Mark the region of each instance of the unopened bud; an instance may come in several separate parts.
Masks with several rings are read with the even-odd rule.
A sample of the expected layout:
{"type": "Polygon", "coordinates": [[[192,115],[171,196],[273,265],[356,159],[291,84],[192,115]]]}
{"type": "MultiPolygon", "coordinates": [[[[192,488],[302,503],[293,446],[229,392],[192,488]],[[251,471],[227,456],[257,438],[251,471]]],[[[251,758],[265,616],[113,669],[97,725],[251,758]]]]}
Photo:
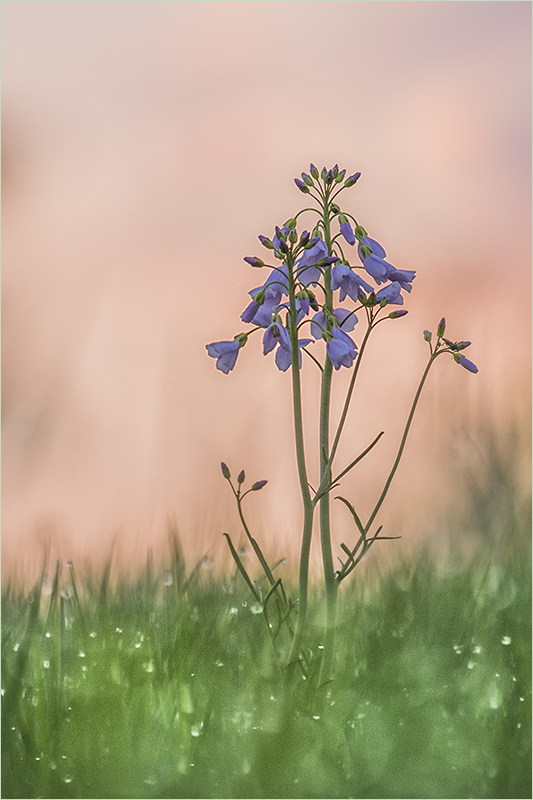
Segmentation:
{"type": "Polygon", "coordinates": [[[302,181],[298,179],[294,179],[295,183],[302,193],[309,193],[309,187],[302,181]]]}
{"type": "Polygon", "coordinates": [[[358,172],[353,175],[347,178],[344,185],[347,188],[354,185],[357,181],[361,175],[361,174],[362,173],[358,172]]]}
{"type": "Polygon", "coordinates": [[[305,184],[309,186],[313,186],[314,185],[313,181],[311,177],[305,173],[301,173],[302,180],[303,180],[305,184]]]}
{"type": "Polygon", "coordinates": [[[268,482],[267,480],[260,480],[252,485],[251,490],[252,491],[257,491],[263,488],[268,482]]]}
{"type": "Polygon", "coordinates": [[[231,478],[230,470],[224,462],[221,462],[221,468],[223,475],[225,479],[230,480],[231,478]]]}
{"type": "Polygon", "coordinates": [[[408,313],[408,310],[402,309],[404,310],[396,310],[391,312],[388,316],[392,319],[398,318],[404,316],[408,313]]]}
{"type": "Polygon", "coordinates": [[[338,183],[342,182],[343,179],[345,175],[346,171],[344,168],[341,172],[339,172],[335,179],[335,182],[338,183]]]}
{"type": "Polygon", "coordinates": [[[275,249],[275,247],[273,243],[269,238],[262,235],[259,235],[258,237],[260,241],[263,245],[264,246],[269,249],[275,249]]]}
{"type": "Polygon", "coordinates": [[[427,330],[424,330],[423,332],[423,336],[426,342],[431,342],[432,336],[431,332],[427,330]]]}
{"type": "Polygon", "coordinates": [[[323,181],[326,180],[327,175],[327,171],[325,167],[323,167],[321,171],[320,176],[323,181]]]}
{"type": "Polygon", "coordinates": [[[313,178],[318,179],[319,177],[319,172],[315,165],[311,163],[310,166],[310,172],[313,178]]]}
{"type": "Polygon", "coordinates": [[[301,234],[299,245],[300,243],[300,246],[304,246],[309,242],[310,236],[309,232],[305,231],[301,234]]]}
{"type": "Polygon", "coordinates": [[[253,267],[261,268],[261,267],[265,266],[265,264],[260,258],[254,257],[245,257],[242,259],[253,267]]]}
{"type": "Polygon", "coordinates": [[[445,333],[446,323],[445,318],[442,318],[437,328],[437,336],[439,337],[443,337],[444,331],[445,333]]]}
{"type": "Polygon", "coordinates": [[[244,482],[245,478],[245,471],[243,470],[242,469],[237,478],[238,484],[242,484],[244,482]]]}
{"type": "Polygon", "coordinates": [[[290,230],[288,238],[291,243],[294,244],[296,243],[298,239],[298,235],[296,229],[291,229],[293,230],[290,230]]]}
{"type": "Polygon", "coordinates": [[[295,218],[291,218],[285,222],[284,227],[288,228],[290,230],[295,229],[297,225],[297,221],[295,218]]]}

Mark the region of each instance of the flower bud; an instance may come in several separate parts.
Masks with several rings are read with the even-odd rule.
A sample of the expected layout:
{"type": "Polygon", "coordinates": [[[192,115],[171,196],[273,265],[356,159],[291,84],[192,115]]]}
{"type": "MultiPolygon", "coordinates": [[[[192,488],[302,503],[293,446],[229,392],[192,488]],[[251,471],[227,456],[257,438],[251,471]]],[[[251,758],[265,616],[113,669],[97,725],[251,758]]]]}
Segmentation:
{"type": "Polygon", "coordinates": [[[302,172],[301,175],[302,179],[306,185],[311,186],[315,186],[311,177],[305,173],[302,172]]]}
{"type": "Polygon", "coordinates": [[[245,478],[245,471],[243,470],[242,469],[237,478],[238,484],[242,484],[244,482],[245,478]]]}
{"type": "Polygon", "coordinates": [[[289,229],[290,230],[295,229],[297,225],[297,221],[295,218],[291,218],[285,222],[284,227],[289,229]]]}
{"type": "Polygon", "coordinates": [[[257,491],[263,488],[268,482],[267,480],[260,480],[252,485],[251,490],[252,491],[257,491]]]}
{"type": "Polygon", "coordinates": [[[347,178],[344,184],[345,187],[347,188],[354,185],[357,181],[361,175],[361,174],[362,173],[358,172],[353,175],[347,178]]]}
{"type": "Polygon", "coordinates": [[[262,235],[259,235],[258,237],[261,243],[264,246],[269,249],[275,249],[275,247],[271,240],[269,238],[262,235]]]}
{"type": "Polygon", "coordinates": [[[323,181],[325,181],[327,176],[327,171],[325,167],[323,167],[321,171],[320,176],[323,181]]]}
{"type": "Polygon", "coordinates": [[[475,374],[479,371],[477,366],[472,362],[468,359],[466,357],[455,354],[454,359],[462,366],[469,371],[475,374]]]}
{"type": "Polygon", "coordinates": [[[310,236],[309,232],[305,231],[301,233],[300,239],[300,243],[299,241],[300,246],[304,246],[309,242],[310,236]]]}
{"type": "Polygon", "coordinates": [[[404,316],[408,313],[408,310],[403,309],[401,310],[396,310],[391,312],[388,316],[392,319],[398,318],[404,316]]]}
{"type": "Polygon", "coordinates": [[[467,347],[471,345],[471,342],[467,341],[461,341],[456,343],[456,346],[457,350],[463,350],[467,348],[467,347]]]}
{"type": "Polygon", "coordinates": [[[431,332],[427,330],[424,330],[423,332],[423,336],[426,342],[431,342],[432,336],[431,332]]]}
{"type": "Polygon", "coordinates": [[[221,467],[223,475],[225,479],[230,480],[231,478],[230,470],[224,462],[221,462],[221,467]]]}
{"type": "Polygon", "coordinates": [[[332,169],[331,168],[328,172],[327,170],[326,178],[325,179],[326,183],[330,184],[332,183],[334,178],[332,169]]]}
{"type": "Polygon", "coordinates": [[[295,183],[302,193],[309,193],[309,187],[302,181],[298,179],[294,179],[295,183]]]}
{"type": "Polygon", "coordinates": [[[444,331],[445,333],[446,323],[445,318],[442,318],[437,328],[437,336],[439,337],[443,337],[444,331]]]}
{"type": "Polygon", "coordinates": [[[280,250],[282,254],[287,254],[289,251],[288,247],[284,239],[279,239],[279,252],[280,250]]]}
{"type": "Polygon", "coordinates": [[[261,267],[265,266],[265,264],[260,258],[254,257],[245,257],[242,259],[253,267],[261,268],[261,267]]]}
{"type": "Polygon", "coordinates": [[[340,212],[340,208],[337,204],[333,203],[330,206],[330,208],[334,215],[335,214],[339,214],[340,212]]]}
{"type": "Polygon", "coordinates": [[[336,164],[332,169],[331,171],[333,178],[336,178],[338,174],[339,170],[338,168],[338,164],[336,164]]]}
{"type": "Polygon", "coordinates": [[[344,168],[341,172],[339,172],[335,179],[335,182],[338,183],[342,182],[343,179],[345,175],[346,171],[344,168]]]}
{"type": "Polygon", "coordinates": [[[289,233],[289,240],[292,244],[296,243],[298,239],[298,235],[296,230],[292,229],[289,233]]]}
{"type": "Polygon", "coordinates": [[[319,172],[315,165],[311,163],[310,166],[310,172],[312,177],[316,179],[320,178],[319,177],[319,172]]]}
{"type": "Polygon", "coordinates": [[[316,265],[320,267],[324,266],[328,266],[340,260],[338,257],[333,256],[329,256],[319,260],[316,265]]]}

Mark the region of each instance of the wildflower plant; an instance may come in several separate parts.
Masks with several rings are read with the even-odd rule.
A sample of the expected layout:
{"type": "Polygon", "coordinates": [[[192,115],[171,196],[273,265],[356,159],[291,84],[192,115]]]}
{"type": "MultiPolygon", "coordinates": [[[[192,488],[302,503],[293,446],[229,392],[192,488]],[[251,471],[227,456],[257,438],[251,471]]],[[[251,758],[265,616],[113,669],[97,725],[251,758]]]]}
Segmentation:
{"type": "Polygon", "coordinates": [[[227,375],[236,365],[240,349],[246,345],[250,335],[262,331],[264,356],[272,352],[277,369],[291,372],[296,457],[303,514],[297,602],[286,596],[281,579],[276,579],[243,516],[242,501],[246,494],[262,489],[267,481],[258,481],[245,493],[240,492],[246,476],[241,472],[234,488],[228,466],[222,464],[223,475],[234,491],[243,528],[270,586],[264,590],[249,575],[229,535],[224,533],[236,565],[262,610],[273,641],[284,624],[288,628],[291,644],[285,659],[286,667],[299,665],[305,675],[310,669],[306,638],[309,592],[309,563],[314,519],[317,508],[324,577],[326,612],[318,682],[319,687],[331,681],[333,673],[338,588],[376,541],[398,537],[381,535],[382,527],[372,528],[397,470],[425,381],[435,360],[446,352],[464,369],[476,374],[478,368],[462,353],[471,343],[444,338],[446,326],[444,318],[437,325],[435,342],[429,330],[422,333],[429,346],[429,357],[410,409],[396,456],[381,493],[367,521],[363,523],[353,504],[343,496],[336,497],[347,507],[354,522],[356,538],[349,544],[341,543],[340,565],[335,567],[332,547],[330,497],[342,478],[371,451],[383,435],[382,431],[350,464],[336,469],[336,457],[359,372],[371,333],[382,323],[394,324],[409,312],[403,308],[405,293],[410,294],[416,271],[399,269],[387,260],[385,248],[347,211],[340,209],[339,194],[355,185],[362,174],[358,172],[346,177],[346,170],[337,168],[319,170],[311,163],[309,172],[294,180],[298,189],[316,204],[303,209],[278,227],[271,239],[261,234],[258,238],[275,263],[268,264],[257,255],[243,258],[252,268],[271,270],[263,284],[249,291],[251,300],[240,319],[253,327],[230,340],[207,344],[208,355],[216,359],[216,368],[227,375]],[[303,353],[312,367],[321,370],[319,437],[320,472],[313,481],[309,481],[302,413],[302,385],[303,353]],[[352,371],[341,415],[332,428],[330,409],[333,375],[344,368],[352,371]],[[302,214],[314,215],[312,232],[297,229],[302,214]],[[270,602],[276,602],[276,623],[269,622],[270,602]],[[359,263],[352,263],[354,247],[359,263]]]}

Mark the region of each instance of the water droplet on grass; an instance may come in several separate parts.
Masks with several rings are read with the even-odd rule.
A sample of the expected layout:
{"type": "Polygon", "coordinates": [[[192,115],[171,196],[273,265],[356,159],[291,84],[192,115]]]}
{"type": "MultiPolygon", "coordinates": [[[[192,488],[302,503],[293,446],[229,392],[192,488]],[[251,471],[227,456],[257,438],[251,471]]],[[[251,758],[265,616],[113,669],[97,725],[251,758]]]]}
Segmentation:
{"type": "Polygon", "coordinates": [[[49,668],[50,666],[50,661],[48,660],[44,660],[43,664],[44,668],[49,668]]]}
{"type": "Polygon", "coordinates": [[[69,775],[68,775],[64,777],[64,782],[68,784],[72,782],[73,778],[69,775]]]}
{"type": "Polygon", "coordinates": [[[511,637],[505,635],[505,636],[502,637],[501,643],[504,645],[509,645],[511,642],[511,637]]]}
{"type": "Polygon", "coordinates": [[[320,715],[313,715],[313,719],[315,720],[319,720],[320,719],[320,715]]]}
{"type": "Polygon", "coordinates": [[[250,611],[254,614],[259,614],[263,612],[263,606],[259,603],[255,603],[250,606],[250,611]]]}
{"type": "Polygon", "coordinates": [[[45,634],[46,638],[50,638],[51,637],[51,633],[47,631],[45,634]]]}
{"type": "Polygon", "coordinates": [[[89,634],[91,638],[95,638],[97,635],[97,633],[93,631],[89,634]]]}
{"type": "Polygon", "coordinates": [[[18,643],[16,643],[13,648],[13,651],[16,652],[18,651],[20,644],[18,643]]]}

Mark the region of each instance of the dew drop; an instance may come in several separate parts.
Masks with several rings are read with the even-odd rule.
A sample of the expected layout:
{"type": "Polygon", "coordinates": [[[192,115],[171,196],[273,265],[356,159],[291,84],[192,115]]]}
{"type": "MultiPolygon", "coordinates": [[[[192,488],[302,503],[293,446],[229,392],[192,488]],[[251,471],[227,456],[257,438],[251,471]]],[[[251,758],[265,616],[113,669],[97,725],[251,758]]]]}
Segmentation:
{"type": "Polygon", "coordinates": [[[20,644],[18,643],[16,643],[13,648],[13,651],[16,652],[18,651],[20,644]]]}
{"type": "Polygon", "coordinates": [[[511,642],[511,637],[510,637],[506,635],[502,637],[501,643],[504,645],[509,645],[511,642]]]}
{"type": "Polygon", "coordinates": [[[43,664],[44,668],[49,668],[50,666],[50,661],[48,660],[44,660],[43,664]]]}
{"type": "Polygon", "coordinates": [[[262,604],[258,603],[255,603],[250,606],[250,611],[254,614],[259,614],[263,612],[263,608],[262,604]]]}

